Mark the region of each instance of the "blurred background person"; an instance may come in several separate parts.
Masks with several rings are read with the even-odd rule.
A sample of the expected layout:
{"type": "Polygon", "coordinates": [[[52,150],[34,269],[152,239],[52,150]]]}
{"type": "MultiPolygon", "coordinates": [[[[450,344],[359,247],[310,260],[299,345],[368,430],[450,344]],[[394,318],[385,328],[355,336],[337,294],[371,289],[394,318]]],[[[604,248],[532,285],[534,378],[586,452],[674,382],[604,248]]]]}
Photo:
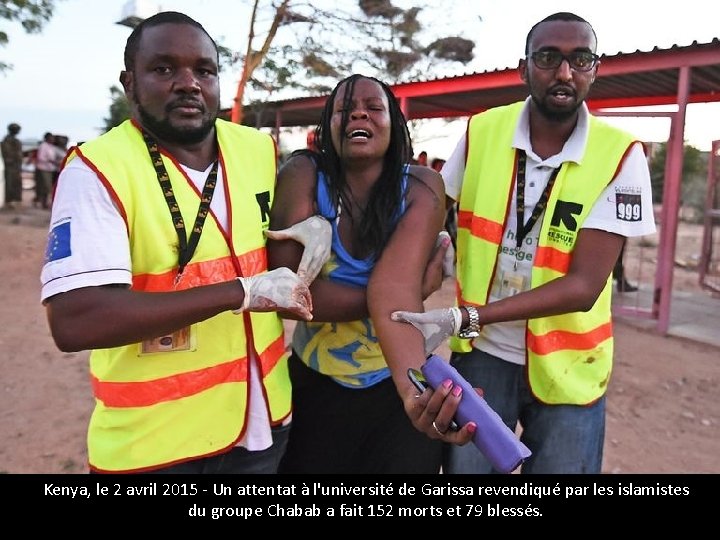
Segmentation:
{"type": "Polygon", "coordinates": [[[55,138],[52,133],[46,132],[42,141],[37,150],[35,168],[35,192],[34,207],[39,205],[44,209],[50,208],[50,200],[54,176],[57,173],[59,162],[57,149],[55,145],[55,138]]]}
{"type": "Polygon", "coordinates": [[[17,137],[21,129],[20,125],[16,123],[10,123],[7,128],[7,134],[2,141],[1,146],[2,157],[4,165],[5,193],[5,207],[12,209],[21,204],[22,196],[22,190],[21,169],[23,160],[22,147],[22,143],[17,137]]]}
{"type": "Polygon", "coordinates": [[[52,199],[59,174],[60,167],[67,153],[69,140],[67,136],[63,135],[54,135],[54,143],[56,154],[56,170],[53,176],[51,192],[50,194],[52,199]]]}

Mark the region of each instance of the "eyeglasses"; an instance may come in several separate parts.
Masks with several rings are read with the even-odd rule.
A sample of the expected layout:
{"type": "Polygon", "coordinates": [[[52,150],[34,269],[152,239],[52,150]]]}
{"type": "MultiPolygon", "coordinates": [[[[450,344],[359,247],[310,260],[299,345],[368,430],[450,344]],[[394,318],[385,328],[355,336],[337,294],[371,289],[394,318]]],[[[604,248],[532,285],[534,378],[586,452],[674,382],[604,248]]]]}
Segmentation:
{"type": "Polygon", "coordinates": [[[598,55],[588,52],[574,52],[568,55],[564,55],[558,51],[550,50],[533,52],[530,56],[538,68],[543,70],[556,69],[561,65],[563,60],[567,60],[570,68],[577,71],[586,72],[591,70],[597,63],[599,59],[598,55]]]}

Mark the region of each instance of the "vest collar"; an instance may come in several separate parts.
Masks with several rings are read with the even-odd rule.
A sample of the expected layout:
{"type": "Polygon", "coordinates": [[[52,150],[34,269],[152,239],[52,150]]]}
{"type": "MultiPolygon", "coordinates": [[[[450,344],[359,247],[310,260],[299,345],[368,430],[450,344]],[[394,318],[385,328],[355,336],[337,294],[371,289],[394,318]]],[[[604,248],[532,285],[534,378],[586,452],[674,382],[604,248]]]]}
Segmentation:
{"type": "Polygon", "coordinates": [[[527,97],[523,105],[512,142],[513,149],[524,150],[530,159],[543,166],[554,168],[560,167],[565,162],[574,162],[580,165],[585,152],[589,130],[589,112],[586,104],[582,102],[579,112],[577,125],[560,153],[543,160],[533,151],[530,140],[529,114],[531,97],[527,97]]]}

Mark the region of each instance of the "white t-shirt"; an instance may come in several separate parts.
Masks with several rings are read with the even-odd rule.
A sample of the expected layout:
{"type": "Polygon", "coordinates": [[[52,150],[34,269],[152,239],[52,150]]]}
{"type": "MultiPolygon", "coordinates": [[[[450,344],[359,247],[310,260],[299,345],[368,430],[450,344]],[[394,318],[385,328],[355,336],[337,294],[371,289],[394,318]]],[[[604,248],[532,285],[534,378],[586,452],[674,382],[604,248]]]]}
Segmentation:
{"type": "Polygon", "coordinates": [[[50,143],[43,140],[38,147],[36,155],[36,168],[41,171],[52,172],[57,171],[60,162],[63,156],[58,155],[57,147],[50,143]]]}
{"type": "MultiPolygon", "coordinates": [[[[654,233],[655,229],[649,169],[641,143],[636,143],[628,154],[619,172],[595,203],[582,227],[607,231],[627,237],[641,236],[654,233]],[[618,208],[630,196],[633,201],[639,198],[640,204],[633,205],[634,212],[625,213],[625,205],[618,208]]],[[[524,222],[529,219],[554,170],[567,161],[582,163],[589,129],[589,111],[584,103],[580,109],[576,127],[560,153],[543,160],[532,151],[529,130],[529,97],[521,113],[512,143],[512,147],[527,152],[524,222]]],[[[488,302],[493,302],[529,289],[532,266],[543,216],[541,215],[524,239],[517,255],[516,234],[518,229],[515,197],[511,197],[511,206],[503,235],[497,270],[491,288],[488,302]]],[[[480,337],[473,341],[473,346],[488,353],[517,364],[525,364],[525,320],[489,324],[483,327],[480,337]]],[[[457,200],[461,191],[465,168],[466,135],[463,136],[441,171],[448,196],[457,200]]]]}
{"type": "MultiPolygon", "coordinates": [[[[42,301],[56,294],[84,287],[117,284],[131,285],[132,281],[129,239],[124,221],[107,191],[94,172],[80,159],[73,159],[61,172],[53,201],[50,230],[50,239],[60,234],[67,235],[68,255],[45,263],[41,275],[42,288],[41,297],[42,301]]],[[[267,410],[256,364],[257,358],[250,358],[250,398],[247,431],[239,444],[251,451],[263,450],[272,446],[272,438],[267,410]]],[[[225,197],[223,168],[219,163],[216,186],[210,207],[221,225],[227,231],[227,209],[225,197]]],[[[183,169],[201,193],[211,165],[204,171],[199,171],[183,166],[183,169]]]]}

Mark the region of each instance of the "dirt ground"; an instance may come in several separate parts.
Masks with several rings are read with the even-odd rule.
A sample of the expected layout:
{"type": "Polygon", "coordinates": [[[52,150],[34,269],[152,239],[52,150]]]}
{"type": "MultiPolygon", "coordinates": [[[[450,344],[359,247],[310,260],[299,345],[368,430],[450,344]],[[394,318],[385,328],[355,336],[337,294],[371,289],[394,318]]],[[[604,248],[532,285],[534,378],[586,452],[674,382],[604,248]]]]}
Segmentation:
{"type": "MultiPolygon", "coordinates": [[[[87,471],[85,441],[87,423],[93,404],[88,376],[87,353],[66,354],[57,350],[51,339],[39,297],[39,279],[49,218],[48,212],[31,208],[27,201],[23,210],[0,210],[0,296],[2,307],[0,317],[0,473],[83,473],[87,471]]],[[[614,372],[609,386],[606,442],[603,472],[608,473],[720,473],[720,348],[664,336],[616,320],[616,355],[614,372]]],[[[677,288],[697,291],[697,274],[689,268],[677,268],[673,284],[677,288]]],[[[446,280],[444,287],[427,302],[429,307],[450,305],[453,282],[446,280]]],[[[695,241],[686,240],[679,243],[681,261],[697,255],[695,241]]],[[[642,254],[643,275],[653,263],[652,254],[642,254]]],[[[636,269],[631,263],[628,270],[632,281],[636,269]]]]}

